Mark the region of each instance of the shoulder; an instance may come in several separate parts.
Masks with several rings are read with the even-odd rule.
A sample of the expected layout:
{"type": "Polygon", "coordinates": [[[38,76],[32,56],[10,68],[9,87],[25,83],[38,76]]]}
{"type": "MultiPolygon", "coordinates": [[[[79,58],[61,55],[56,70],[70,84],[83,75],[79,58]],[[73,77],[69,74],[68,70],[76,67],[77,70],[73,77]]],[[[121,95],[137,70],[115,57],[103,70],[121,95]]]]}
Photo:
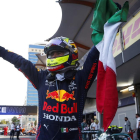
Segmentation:
{"type": "Polygon", "coordinates": [[[140,118],[135,119],[138,121],[140,121],[140,118]]]}
{"type": "Polygon", "coordinates": [[[96,126],[96,123],[94,121],[93,126],[96,126]]]}
{"type": "Polygon", "coordinates": [[[140,117],[136,120],[139,122],[140,122],[140,117]]]}

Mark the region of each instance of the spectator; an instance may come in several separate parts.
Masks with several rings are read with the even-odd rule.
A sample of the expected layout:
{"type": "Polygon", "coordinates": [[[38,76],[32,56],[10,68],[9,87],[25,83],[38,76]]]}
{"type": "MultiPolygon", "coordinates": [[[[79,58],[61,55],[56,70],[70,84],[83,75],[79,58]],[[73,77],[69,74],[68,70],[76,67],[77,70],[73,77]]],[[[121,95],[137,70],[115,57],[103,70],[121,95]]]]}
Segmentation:
{"type": "MultiPolygon", "coordinates": [[[[95,130],[95,124],[94,119],[91,119],[90,131],[91,130],[95,130]]],[[[92,134],[93,139],[94,138],[94,134],[92,134]]]]}
{"type": "Polygon", "coordinates": [[[140,114],[137,113],[136,116],[136,124],[137,136],[139,140],[140,138],[140,114]]]}
{"type": "Polygon", "coordinates": [[[15,123],[12,123],[11,126],[10,139],[14,139],[15,127],[15,123]]]}
{"type": "Polygon", "coordinates": [[[91,119],[90,131],[91,130],[95,130],[95,126],[94,119],[91,119]]]}
{"type": "Polygon", "coordinates": [[[124,118],[125,122],[125,125],[124,123],[125,127],[125,132],[129,133],[131,130],[131,124],[129,120],[128,121],[128,117],[126,117],[124,118]]]}
{"type": "Polygon", "coordinates": [[[100,125],[98,119],[96,119],[94,120],[95,124],[95,130],[99,130],[100,129],[100,125]]]}
{"type": "MultiPolygon", "coordinates": [[[[93,120],[95,119],[91,119],[91,123],[92,122],[90,126],[90,130],[99,130],[100,128],[99,122],[98,119],[93,120]]],[[[94,137],[94,133],[92,136],[94,137]]]]}
{"type": "Polygon", "coordinates": [[[17,139],[19,139],[19,136],[21,128],[20,125],[22,124],[18,124],[16,128],[17,134],[17,139]]]}
{"type": "MultiPolygon", "coordinates": [[[[82,121],[81,126],[82,131],[86,129],[87,127],[86,119],[83,119],[83,123],[82,121]]],[[[82,136],[83,140],[86,140],[86,134],[82,134],[82,136]]]]}
{"type": "Polygon", "coordinates": [[[7,137],[8,131],[8,126],[6,126],[5,129],[5,134],[7,137]]]}

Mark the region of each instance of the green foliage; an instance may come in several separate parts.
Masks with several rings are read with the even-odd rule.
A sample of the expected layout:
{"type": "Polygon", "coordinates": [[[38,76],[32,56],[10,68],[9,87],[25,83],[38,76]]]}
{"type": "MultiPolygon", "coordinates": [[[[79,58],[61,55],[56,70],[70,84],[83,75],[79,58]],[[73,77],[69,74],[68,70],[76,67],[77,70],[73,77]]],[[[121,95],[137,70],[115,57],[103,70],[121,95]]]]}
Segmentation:
{"type": "Polygon", "coordinates": [[[11,120],[12,122],[16,124],[20,122],[19,121],[17,117],[15,115],[11,120]]]}
{"type": "Polygon", "coordinates": [[[0,124],[6,124],[6,122],[4,118],[3,120],[1,120],[0,124]]]}

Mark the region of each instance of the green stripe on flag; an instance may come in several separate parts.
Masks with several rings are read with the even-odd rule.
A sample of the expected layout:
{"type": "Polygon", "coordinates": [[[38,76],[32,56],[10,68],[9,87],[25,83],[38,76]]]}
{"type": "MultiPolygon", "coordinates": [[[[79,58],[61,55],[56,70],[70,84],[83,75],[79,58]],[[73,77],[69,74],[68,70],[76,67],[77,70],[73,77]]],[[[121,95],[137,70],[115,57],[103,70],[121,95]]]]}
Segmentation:
{"type": "Polygon", "coordinates": [[[127,20],[127,16],[129,7],[128,1],[127,3],[126,1],[122,9],[120,11],[119,9],[115,3],[111,0],[97,0],[96,2],[96,6],[95,6],[93,18],[92,22],[91,27],[93,30],[91,37],[92,40],[95,46],[97,44],[102,40],[104,33],[104,24],[109,20],[110,23],[115,22],[121,21],[125,21],[127,20]]]}
{"type": "Polygon", "coordinates": [[[127,0],[123,6],[123,8],[114,14],[108,21],[110,23],[121,22],[119,21],[126,22],[127,21],[127,17],[129,8],[129,4],[127,0]]]}

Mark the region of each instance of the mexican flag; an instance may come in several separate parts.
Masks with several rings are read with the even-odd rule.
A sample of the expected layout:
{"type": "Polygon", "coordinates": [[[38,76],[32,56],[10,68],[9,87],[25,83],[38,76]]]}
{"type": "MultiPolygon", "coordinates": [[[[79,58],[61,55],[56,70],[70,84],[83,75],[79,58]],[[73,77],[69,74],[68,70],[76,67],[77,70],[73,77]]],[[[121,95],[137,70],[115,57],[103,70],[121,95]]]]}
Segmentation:
{"type": "Polygon", "coordinates": [[[93,19],[91,27],[93,30],[91,37],[94,44],[99,51],[100,53],[98,66],[97,81],[96,100],[96,104],[98,112],[103,113],[103,124],[104,130],[106,130],[112,121],[114,117],[117,110],[118,104],[118,95],[116,77],[116,67],[113,55],[113,53],[112,49],[116,35],[122,22],[127,21],[127,17],[129,6],[128,2],[127,2],[123,5],[122,10],[120,5],[115,3],[111,0],[97,0],[95,8],[94,13],[93,19]]]}
{"type": "Polygon", "coordinates": [[[68,128],[61,128],[61,133],[65,133],[69,132],[68,128]]]}

